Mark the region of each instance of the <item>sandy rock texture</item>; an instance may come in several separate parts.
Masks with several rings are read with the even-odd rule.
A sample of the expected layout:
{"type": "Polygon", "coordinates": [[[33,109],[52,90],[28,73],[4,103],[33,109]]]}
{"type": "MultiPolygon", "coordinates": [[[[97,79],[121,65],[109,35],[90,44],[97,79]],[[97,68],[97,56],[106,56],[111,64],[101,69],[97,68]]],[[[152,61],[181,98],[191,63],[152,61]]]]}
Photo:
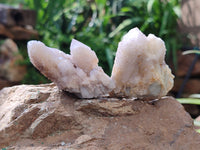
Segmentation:
{"type": "Polygon", "coordinates": [[[47,84],[43,85],[23,85],[6,88],[0,91],[0,148],[25,150],[30,149],[47,150],[52,149],[79,150],[195,150],[199,149],[200,140],[200,136],[194,129],[193,122],[190,116],[185,111],[181,104],[171,97],[166,97],[153,102],[147,101],[128,99],[105,98],[97,99],[89,99],[81,100],[65,92],[59,91],[57,87],[53,84],[47,84]]]}

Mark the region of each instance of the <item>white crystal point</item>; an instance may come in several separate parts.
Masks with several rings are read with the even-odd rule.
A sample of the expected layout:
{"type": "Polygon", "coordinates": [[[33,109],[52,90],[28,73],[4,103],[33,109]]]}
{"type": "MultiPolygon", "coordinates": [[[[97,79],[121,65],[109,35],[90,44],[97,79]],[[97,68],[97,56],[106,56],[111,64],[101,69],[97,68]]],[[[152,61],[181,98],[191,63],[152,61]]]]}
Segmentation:
{"type": "Polygon", "coordinates": [[[121,42],[119,43],[114,64],[111,77],[115,83],[116,87],[112,93],[112,94],[123,97],[142,97],[159,98],[166,95],[173,86],[173,79],[174,77],[164,59],[166,50],[164,43],[161,39],[157,37],[152,34],[150,34],[146,37],[138,28],[134,28],[129,31],[123,38],[121,42]]]}
{"type": "Polygon", "coordinates": [[[55,83],[59,88],[59,89],[67,91],[73,93],[81,98],[92,98],[99,97],[110,92],[114,88],[114,84],[110,77],[105,74],[101,67],[98,66],[98,60],[94,51],[93,51],[87,46],[78,41],[74,40],[71,46],[71,55],[66,54],[58,49],[52,48],[45,46],[42,42],[38,41],[28,41],[28,54],[32,63],[38,70],[55,83]]]}
{"type": "Polygon", "coordinates": [[[70,53],[72,57],[73,63],[74,63],[80,68],[88,72],[89,72],[93,69],[98,66],[98,59],[94,51],[91,50],[91,48],[84,44],[74,39],[73,39],[71,43],[70,49],[70,53]]]}
{"type": "Polygon", "coordinates": [[[57,79],[62,72],[59,68],[59,67],[61,60],[70,61],[70,56],[61,51],[57,50],[59,49],[52,48],[45,46],[43,42],[33,40],[28,42],[28,53],[30,60],[35,67],[42,73],[50,79],[53,80],[57,79]]]}

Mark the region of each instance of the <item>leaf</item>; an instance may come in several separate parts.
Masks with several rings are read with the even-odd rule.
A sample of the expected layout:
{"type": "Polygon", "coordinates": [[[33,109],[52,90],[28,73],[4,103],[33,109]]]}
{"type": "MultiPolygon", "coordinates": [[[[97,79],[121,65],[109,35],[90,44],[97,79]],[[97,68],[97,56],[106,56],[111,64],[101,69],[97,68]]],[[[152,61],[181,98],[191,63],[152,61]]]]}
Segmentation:
{"type": "Polygon", "coordinates": [[[169,11],[167,11],[169,10],[165,11],[163,17],[162,16],[162,21],[160,29],[159,36],[163,36],[164,35],[166,31],[165,32],[168,21],[169,11]]]}
{"type": "Polygon", "coordinates": [[[121,12],[125,12],[123,13],[127,12],[131,12],[132,10],[132,8],[128,7],[123,7],[122,9],[121,7],[121,12]]]}
{"type": "Polygon", "coordinates": [[[180,6],[175,6],[173,9],[173,10],[178,17],[179,18],[181,18],[181,10],[180,6]]]}
{"type": "Polygon", "coordinates": [[[151,18],[146,19],[142,26],[140,28],[141,31],[143,32],[148,28],[150,23],[153,23],[154,19],[153,21],[153,18],[149,17],[151,18]]]}
{"type": "Polygon", "coordinates": [[[200,121],[194,120],[194,124],[195,126],[199,126],[200,128],[200,121]]]}
{"type": "Polygon", "coordinates": [[[122,22],[116,29],[109,34],[109,38],[111,38],[115,36],[117,34],[122,30],[127,27],[127,26],[136,24],[140,22],[141,20],[142,22],[142,18],[138,17],[136,17],[132,19],[127,19],[122,22]]]}
{"type": "Polygon", "coordinates": [[[190,98],[199,98],[200,100],[200,94],[193,94],[188,97],[190,98]]]}
{"type": "Polygon", "coordinates": [[[185,51],[182,53],[183,55],[192,54],[200,54],[200,51],[198,50],[189,50],[185,51]]]}
{"type": "Polygon", "coordinates": [[[102,5],[102,6],[106,5],[106,0],[96,0],[94,1],[98,4],[96,5],[102,5]]]}
{"type": "Polygon", "coordinates": [[[176,100],[178,101],[182,104],[189,104],[200,105],[200,99],[192,98],[177,98],[176,100]]]}
{"type": "Polygon", "coordinates": [[[153,5],[155,0],[149,0],[147,4],[147,11],[150,13],[152,11],[153,5]]]}
{"type": "Polygon", "coordinates": [[[109,34],[109,38],[112,38],[113,37],[123,29],[127,26],[130,25],[131,25],[132,22],[131,19],[126,19],[128,20],[124,20],[114,31],[109,34]]]}
{"type": "Polygon", "coordinates": [[[106,48],[106,56],[109,67],[111,73],[112,70],[113,64],[113,55],[110,49],[106,48]]]}

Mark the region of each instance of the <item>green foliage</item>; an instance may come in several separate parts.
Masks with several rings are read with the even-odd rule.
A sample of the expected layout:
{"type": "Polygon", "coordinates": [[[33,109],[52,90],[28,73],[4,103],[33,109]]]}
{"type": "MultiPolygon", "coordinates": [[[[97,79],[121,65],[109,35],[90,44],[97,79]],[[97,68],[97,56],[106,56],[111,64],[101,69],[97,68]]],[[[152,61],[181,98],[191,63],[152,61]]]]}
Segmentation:
{"type": "Polygon", "coordinates": [[[117,44],[121,37],[121,35],[116,36],[112,38],[109,38],[108,35],[116,25],[112,21],[114,14],[118,14],[122,5],[122,1],[108,1],[104,0],[86,1],[75,0],[67,1],[63,0],[59,1],[32,0],[26,0],[27,5],[36,10],[38,14],[37,23],[38,21],[36,28],[39,32],[41,36],[41,40],[50,47],[55,47],[69,53],[70,42],[74,38],[78,40],[91,47],[96,53],[99,59],[100,64],[103,68],[107,74],[110,74],[116,49],[117,48],[117,44]]]}
{"type": "MultiPolygon", "coordinates": [[[[48,46],[57,48],[69,53],[70,42],[74,38],[84,43],[92,48],[97,54],[100,64],[106,73],[110,75],[114,57],[117,49],[117,45],[123,35],[130,29],[137,26],[146,34],[152,33],[162,38],[165,42],[167,49],[167,55],[169,59],[172,55],[175,65],[176,63],[176,52],[179,47],[178,34],[176,31],[177,18],[180,17],[180,0],[125,0],[127,1],[119,0],[89,0],[85,1],[81,0],[61,0],[57,1],[49,0],[24,0],[23,2],[20,0],[16,0],[24,4],[25,8],[31,8],[37,10],[37,24],[36,28],[40,35],[40,40],[48,46]]],[[[33,80],[31,78],[29,82],[28,76],[24,83],[29,83],[33,80]]],[[[35,75],[34,71],[29,71],[35,75]]]]}

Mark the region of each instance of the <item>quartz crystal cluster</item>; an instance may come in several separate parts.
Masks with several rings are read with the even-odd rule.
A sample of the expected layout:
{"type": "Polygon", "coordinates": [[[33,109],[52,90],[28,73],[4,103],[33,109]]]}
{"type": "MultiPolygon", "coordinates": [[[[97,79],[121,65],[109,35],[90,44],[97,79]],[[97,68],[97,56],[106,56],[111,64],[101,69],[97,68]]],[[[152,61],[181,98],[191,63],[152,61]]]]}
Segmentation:
{"type": "Polygon", "coordinates": [[[169,90],[173,87],[173,80],[174,76],[172,75],[171,71],[168,66],[165,62],[165,56],[166,50],[164,42],[159,38],[152,34],[146,36],[137,28],[132,29],[123,37],[121,42],[119,43],[113,68],[111,78],[115,83],[116,87],[113,92],[116,96],[135,97],[142,98],[147,97],[154,98],[158,98],[166,95],[169,90]]]}
{"type": "Polygon", "coordinates": [[[28,42],[28,53],[31,61],[36,68],[47,77],[51,80],[57,85],[59,89],[67,91],[76,95],[81,98],[92,98],[107,94],[114,88],[114,83],[109,76],[105,74],[102,68],[98,66],[98,59],[94,51],[92,51],[89,47],[82,43],[74,39],[73,39],[70,47],[70,51],[71,55],[66,54],[58,49],[52,48],[45,46],[42,42],[38,41],[32,41],[28,42]]]}
{"type": "Polygon", "coordinates": [[[48,47],[39,41],[28,41],[28,53],[31,61],[37,69],[57,85],[59,89],[67,91],[76,95],[81,98],[91,98],[100,97],[106,94],[119,97],[133,97],[144,98],[142,97],[158,98],[166,95],[173,85],[173,79],[174,77],[171,73],[171,71],[164,61],[166,50],[164,43],[161,39],[151,34],[146,37],[138,28],[134,28],[127,33],[119,44],[118,47],[111,77],[105,74],[101,67],[98,66],[98,59],[94,51],[92,51],[90,47],[74,39],[72,41],[70,48],[70,55],[63,52],[57,49],[48,47]]]}

